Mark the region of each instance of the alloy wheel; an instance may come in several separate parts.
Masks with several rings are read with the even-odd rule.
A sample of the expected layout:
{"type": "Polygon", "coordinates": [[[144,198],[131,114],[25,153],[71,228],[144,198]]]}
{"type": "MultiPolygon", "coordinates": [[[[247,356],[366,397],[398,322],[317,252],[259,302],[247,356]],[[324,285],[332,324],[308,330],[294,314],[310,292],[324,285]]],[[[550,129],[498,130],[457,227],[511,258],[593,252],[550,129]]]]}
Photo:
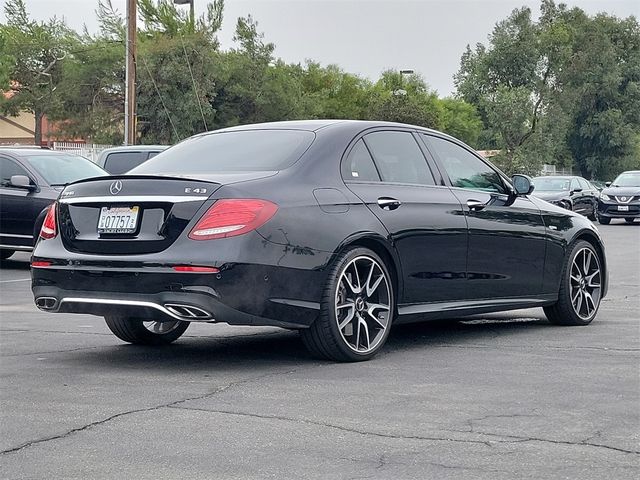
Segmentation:
{"type": "Polygon", "coordinates": [[[589,319],[596,313],[600,301],[601,291],[601,271],[599,261],[597,256],[590,248],[582,248],[575,255],[571,266],[570,281],[570,296],[572,305],[575,313],[582,319],[589,319]]]}
{"type": "Polygon", "coordinates": [[[373,258],[366,256],[359,256],[350,261],[343,269],[339,277],[335,298],[335,316],[340,334],[346,345],[353,351],[360,354],[368,353],[375,349],[385,337],[385,333],[390,325],[391,313],[391,301],[390,282],[380,264],[373,258]]]}
{"type": "Polygon", "coordinates": [[[143,325],[145,329],[154,334],[161,335],[166,334],[175,330],[181,325],[181,321],[170,321],[166,322],[152,321],[144,321],[143,325]]]}

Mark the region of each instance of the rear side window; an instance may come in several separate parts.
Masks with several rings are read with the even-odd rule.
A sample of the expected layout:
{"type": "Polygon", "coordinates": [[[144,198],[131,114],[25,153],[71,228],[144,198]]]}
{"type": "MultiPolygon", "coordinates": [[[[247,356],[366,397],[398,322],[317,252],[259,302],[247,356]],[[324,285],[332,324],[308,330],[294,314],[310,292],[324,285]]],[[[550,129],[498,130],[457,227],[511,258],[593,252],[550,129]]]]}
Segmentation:
{"type": "Polygon", "coordinates": [[[147,159],[148,153],[143,151],[144,152],[115,152],[107,155],[104,168],[110,173],[114,175],[119,175],[125,173],[143,163],[147,159]]]}
{"type": "Polygon", "coordinates": [[[192,137],[163,152],[131,171],[132,174],[189,174],[225,172],[260,171],[274,171],[287,168],[297,161],[309,147],[315,138],[315,134],[309,131],[293,130],[277,130],[251,130],[223,132],[192,137]]]}
{"type": "Polygon", "coordinates": [[[363,138],[370,150],[383,182],[429,185],[436,185],[424,156],[412,134],[408,132],[392,131],[370,133],[363,138]]]}
{"type": "Polygon", "coordinates": [[[506,193],[505,187],[500,175],[487,164],[470,152],[456,144],[447,140],[427,135],[423,135],[428,144],[435,152],[443,166],[450,179],[452,186],[462,188],[491,192],[506,193]]]}
{"type": "Polygon", "coordinates": [[[363,141],[359,140],[352,149],[347,157],[343,162],[341,168],[342,176],[345,181],[380,181],[380,177],[369,152],[363,141]]]}

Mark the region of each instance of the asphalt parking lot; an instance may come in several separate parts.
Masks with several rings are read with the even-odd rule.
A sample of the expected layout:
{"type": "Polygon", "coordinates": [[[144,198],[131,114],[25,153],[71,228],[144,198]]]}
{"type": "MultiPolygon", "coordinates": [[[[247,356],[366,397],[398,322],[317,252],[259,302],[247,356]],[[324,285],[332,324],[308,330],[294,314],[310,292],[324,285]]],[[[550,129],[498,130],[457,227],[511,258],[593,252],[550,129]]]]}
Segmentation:
{"type": "Polygon", "coordinates": [[[611,285],[596,322],[587,327],[554,327],[547,323],[540,308],[482,316],[461,323],[412,325],[394,329],[383,353],[372,361],[358,364],[337,364],[310,359],[296,333],[270,328],[231,327],[224,325],[193,325],[177,343],[165,348],[135,347],[121,343],[98,317],[44,314],[32,305],[27,254],[17,254],[0,268],[0,369],[1,413],[0,478],[13,479],[80,478],[166,479],[327,478],[453,478],[549,478],[614,479],[639,478],[640,465],[640,225],[613,224],[599,227],[607,246],[611,285]]]}

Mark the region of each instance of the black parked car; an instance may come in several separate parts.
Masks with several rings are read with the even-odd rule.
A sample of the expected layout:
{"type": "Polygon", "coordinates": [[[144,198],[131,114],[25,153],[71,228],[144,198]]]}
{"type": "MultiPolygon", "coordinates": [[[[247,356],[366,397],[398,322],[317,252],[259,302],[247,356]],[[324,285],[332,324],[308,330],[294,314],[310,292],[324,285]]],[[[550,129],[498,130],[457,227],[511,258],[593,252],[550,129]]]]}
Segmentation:
{"type": "Polygon", "coordinates": [[[541,176],[533,179],[533,183],[535,187],[534,195],[551,203],[572,211],[582,214],[592,220],[596,220],[596,215],[598,203],[599,190],[584,178],[576,176],[541,176]]]}
{"type": "Polygon", "coordinates": [[[612,218],[624,218],[627,223],[633,223],[635,218],[640,218],[640,171],[628,171],[622,173],[612,182],[607,182],[605,187],[601,193],[598,205],[598,221],[602,224],[609,224],[612,218]]]}
{"type": "Polygon", "coordinates": [[[111,331],[123,341],[139,344],[166,344],[179,338],[191,322],[224,322],[243,325],[271,325],[300,330],[303,341],[314,354],[341,361],[367,360],[382,348],[392,324],[537,306],[543,307],[551,323],[582,326],[592,321],[608,288],[604,247],[596,228],[586,218],[532,197],[529,176],[515,176],[512,182],[468,147],[453,138],[431,130],[394,123],[317,120],[243,126],[196,135],[171,148],[123,176],[76,182],[68,186],[50,209],[32,260],[33,292],[37,306],[45,311],[87,313],[104,316],[111,331]]]}
{"type": "Polygon", "coordinates": [[[107,175],[105,171],[83,157],[37,148],[9,148],[1,147],[0,152],[0,259],[7,259],[16,251],[31,251],[45,216],[45,209],[55,201],[65,184],[87,178],[107,175]]]}
{"type": "Polygon", "coordinates": [[[157,155],[169,147],[162,145],[131,145],[127,146],[120,146],[108,148],[100,152],[97,162],[97,164],[113,175],[117,175],[125,173],[157,155]]]}

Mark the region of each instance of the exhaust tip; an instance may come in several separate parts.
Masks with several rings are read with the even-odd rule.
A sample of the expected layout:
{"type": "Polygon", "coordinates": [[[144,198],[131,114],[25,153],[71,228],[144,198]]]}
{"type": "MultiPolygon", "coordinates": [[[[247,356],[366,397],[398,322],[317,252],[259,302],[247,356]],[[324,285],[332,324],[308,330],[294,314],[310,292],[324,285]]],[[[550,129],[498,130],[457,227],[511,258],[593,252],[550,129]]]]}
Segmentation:
{"type": "Polygon", "coordinates": [[[57,307],[58,301],[55,297],[39,297],[34,300],[36,305],[40,310],[49,311],[53,310],[57,307]]]}
{"type": "Polygon", "coordinates": [[[190,305],[180,304],[168,303],[163,306],[174,315],[186,321],[210,321],[213,319],[213,315],[205,310],[201,308],[190,305]]]}

